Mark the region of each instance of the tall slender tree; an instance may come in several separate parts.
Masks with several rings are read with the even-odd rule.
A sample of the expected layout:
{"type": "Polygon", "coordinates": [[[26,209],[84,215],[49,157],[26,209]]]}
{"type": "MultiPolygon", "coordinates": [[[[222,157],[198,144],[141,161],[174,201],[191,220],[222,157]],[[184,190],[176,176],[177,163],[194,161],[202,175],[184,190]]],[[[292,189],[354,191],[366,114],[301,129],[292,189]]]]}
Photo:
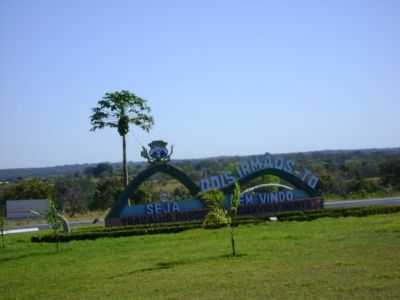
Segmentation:
{"type": "Polygon", "coordinates": [[[122,138],[123,160],[123,182],[124,186],[128,186],[128,171],[126,153],[126,136],[129,131],[129,125],[132,124],[148,132],[149,132],[154,123],[150,108],[145,100],[126,90],[109,93],[106,93],[101,100],[98,101],[98,106],[93,109],[93,113],[90,118],[91,124],[91,131],[95,131],[97,129],[101,129],[105,127],[117,128],[119,134],[122,138]]]}

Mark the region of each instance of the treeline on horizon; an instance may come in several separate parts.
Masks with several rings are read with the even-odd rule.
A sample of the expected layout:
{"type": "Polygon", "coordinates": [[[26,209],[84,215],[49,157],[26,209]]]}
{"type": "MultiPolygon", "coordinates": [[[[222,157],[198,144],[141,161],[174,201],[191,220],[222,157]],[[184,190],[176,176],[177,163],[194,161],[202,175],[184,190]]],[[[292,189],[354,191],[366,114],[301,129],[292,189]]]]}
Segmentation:
{"type": "MultiPolygon", "coordinates": [[[[70,215],[89,210],[104,210],[110,207],[123,189],[121,174],[121,164],[99,163],[45,168],[0,170],[0,180],[4,182],[0,186],[0,204],[4,204],[6,200],[50,198],[54,199],[58,207],[70,215]]],[[[293,159],[297,165],[308,169],[321,178],[321,183],[319,189],[325,199],[347,199],[392,196],[400,194],[400,147],[391,149],[381,149],[324,151],[282,154],[278,156],[293,159]]],[[[180,183],[167,175],[157,174],[143,184],[140,188],[131,198],[136,203],[145,203],[158,201],[161,194],[166,194],[171,199],[179,200],[190,197],[188,190],[180,183]]],[[[203,176],[216,175],[224,171],[234,171],[238,162],[249,157],[221,157],[191,160],[183,160],[171,161],[174,165],[183,170],[194,181],[198,183],[203,176]]],[[[129,174],[130,180],[141,171],[147,167],[147,163],[129,163],[129,174]]],[[[272,176],[262,176],[250,182],[249,186],[267,182],[280,182],[279,178],[272,176]]]]}
{"type": "MultiPolygon", "coordinates": [[[[83,164],[72,164],[47,167],[21,168],[14,168],[0,169],[0,181],[5,182],[14,182],[21,179],[38,178],[44,179],[55,176],[74,175],[84,173],[87,168],[91,168],[99,165],[95,163],[85,163],[83,164]]],[[[382,157],[400,155],[400,147],[398,148],[366,149],[348,150],[327,150],[304,152],[299,152],[280,154],[273,154],[287,158],[291,158],[297,161],[300,160],[307,160],[312,159],[325,160],[329,163],[330,160],[334,160],[338,164],[343,164],[345,160],[368,156],[384,156],[382,157]]],[[[191,164],[195,165],[203,161],[210,161],[214,162],[222,160],[223,161],[237,161],[247,158],[251,156],[220,156],[216,157],[193,159],[175,160],[171,161],[180,165],[183,164],[191,164]]],[[[130,169],[147,164],[146,162],[129,162],[130,169]]],[[[98,164],[106,163],[109,164],[115,169],[121,169],[121,163],[117,162],[112,163],[108,162],[102,162],[98,164]]]]}

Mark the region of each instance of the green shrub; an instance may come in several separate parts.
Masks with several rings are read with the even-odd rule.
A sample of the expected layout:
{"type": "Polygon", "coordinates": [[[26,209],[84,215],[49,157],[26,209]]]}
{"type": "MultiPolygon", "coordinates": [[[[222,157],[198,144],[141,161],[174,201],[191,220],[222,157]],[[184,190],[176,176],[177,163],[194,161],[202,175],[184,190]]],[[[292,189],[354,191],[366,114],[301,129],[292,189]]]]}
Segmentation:
{"type": "Polygon", "coordinates": [[[198,197],[206,207],[207,209],[212,210],[216,208],[220,208],[223,207],[224,195],[221,191],[217,190],[210,190],[212,191],[203,192],[198,195],[198,197]]]}
{"type": "Polygon", "coordinates": [[[203,222],[202,226],[207,229],[212,228],[217,228],[225,226],[229,223],[229,221],[223,209],[219,208],[215,208],[209,212],[203,222]]]}
{"type": "Polygon", "coordinates": [[[221,191],[217,190],[213,190],[205,192],[199,194],[199,197],[203,203],[207,208],[209,210],[202,224],[203,228],[217,228],[225,226],[229,223],[229,218],[228,220],[227,214],[224,210],[223,203],[224,199],[224,195],[221,191]]]}

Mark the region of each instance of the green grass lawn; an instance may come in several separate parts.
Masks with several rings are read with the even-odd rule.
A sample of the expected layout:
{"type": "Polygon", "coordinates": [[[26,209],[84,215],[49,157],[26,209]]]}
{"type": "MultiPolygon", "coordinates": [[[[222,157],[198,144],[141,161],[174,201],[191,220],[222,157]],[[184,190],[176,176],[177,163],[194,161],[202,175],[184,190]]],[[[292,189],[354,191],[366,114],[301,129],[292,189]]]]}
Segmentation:
{"type": "Polygon", "coordinates": [[[240,226],[236,231],[239,256],[234,258],[227,256],[230,252],[229,233],[227,229],[209,230],[195,229],[176,234],[143,236],[87,241],[79,241],[62,244],[62,253],[55,253],[55,244],[29,243],[30,235],[17,235],[7,238],[7,247],[0,250],[0,299],[400,299],[400,213],[359,218],[320,219],[312,222],[287,222],[240,226]]]}

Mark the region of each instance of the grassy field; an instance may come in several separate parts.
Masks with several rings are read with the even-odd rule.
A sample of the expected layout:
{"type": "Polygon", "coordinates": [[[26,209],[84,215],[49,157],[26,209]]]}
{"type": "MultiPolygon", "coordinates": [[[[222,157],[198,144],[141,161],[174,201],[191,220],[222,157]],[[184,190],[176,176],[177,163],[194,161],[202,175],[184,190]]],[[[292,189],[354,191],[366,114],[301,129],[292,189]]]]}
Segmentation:
{"type": "Polygon", "coordinates": [[[38,244],[29,242],[30,235],[17,235],[7,238],[7,247],[0,250],[0,299],[7,299],[400,299],[400,213],[359,218],[321,219],[311,222],[287,222],[240,226],[236,231],[239,256],[234,258],[227,256],[230,252],[228,229],[208,230],[196,229],[177,234],[133,237],[74,242],[63,244],[61,253],[55,253],[55,244],[38,244]]]}

